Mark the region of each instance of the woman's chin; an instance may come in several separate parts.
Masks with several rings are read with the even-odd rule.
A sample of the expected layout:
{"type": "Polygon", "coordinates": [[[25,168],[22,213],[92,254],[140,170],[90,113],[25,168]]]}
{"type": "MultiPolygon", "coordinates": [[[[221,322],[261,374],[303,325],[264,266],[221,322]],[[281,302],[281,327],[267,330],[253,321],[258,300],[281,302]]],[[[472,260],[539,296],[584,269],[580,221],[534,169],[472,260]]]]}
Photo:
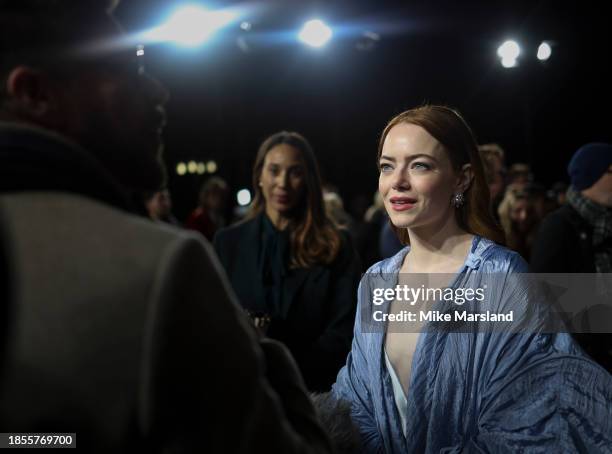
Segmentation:
{"type": "Polygon", "coordinates": [[[414,219],[406,219],[402,217],[398,216],[391,216],[390,218],[391,224],[395,227],[399,229],[404,229],[412,227],[415,224],[414,219]]]}
{"type": "Polygon", "coordinates": [[[284,217],[290,217],[294,214],[295,210],[294,211],[295,206],[293,205],[281,204],[273,204],[271,207],[273,211],[284,217]]]}

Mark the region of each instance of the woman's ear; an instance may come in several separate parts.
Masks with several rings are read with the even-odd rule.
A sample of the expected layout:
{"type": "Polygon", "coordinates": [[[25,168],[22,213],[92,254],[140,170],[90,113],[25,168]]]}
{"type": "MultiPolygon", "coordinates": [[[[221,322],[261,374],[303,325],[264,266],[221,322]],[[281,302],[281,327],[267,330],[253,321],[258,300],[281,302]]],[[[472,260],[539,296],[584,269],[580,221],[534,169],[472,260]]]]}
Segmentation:
{"type": "Polygon", "coordinates": [[[49,113],[51,109],[51,101],[53,98],[53,88],[47,75],[42,71],[26,66],[21,65],[13,68],[7,78],[5,87],[8,99],[8,103],[12,111],[19,115],[24,116],[33,120],[43,120],[49,113]]]}
{"type": "Polygon", "coordinates": [[[463,165],[459,172],[458,179],[457,177],[456,191],[460,193],[465,193],[470,186],[472,182],[474,175],[471,164],[468,163],[463,165]]]}

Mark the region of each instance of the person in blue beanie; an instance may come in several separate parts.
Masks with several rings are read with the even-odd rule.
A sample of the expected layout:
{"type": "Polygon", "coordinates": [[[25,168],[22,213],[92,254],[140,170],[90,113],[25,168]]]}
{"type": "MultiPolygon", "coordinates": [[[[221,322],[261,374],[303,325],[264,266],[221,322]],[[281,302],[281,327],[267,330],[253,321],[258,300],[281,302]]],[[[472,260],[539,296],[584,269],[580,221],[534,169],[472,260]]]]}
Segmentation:
{"type": "MultiPolygon", "coordinates": [[[[602,143],[589,143],[579,148],[573,156],[568,166],[568,172],[571,182],[567,192],[567,203],[544,219],[535,241],[530,264],[530,271],[540,273],[612,273],[612,144],[602,143]]],[[[581,334],[575,336],[583,348],[599,363],[612,373],[612,335],[607,334],[581,334]]]]}

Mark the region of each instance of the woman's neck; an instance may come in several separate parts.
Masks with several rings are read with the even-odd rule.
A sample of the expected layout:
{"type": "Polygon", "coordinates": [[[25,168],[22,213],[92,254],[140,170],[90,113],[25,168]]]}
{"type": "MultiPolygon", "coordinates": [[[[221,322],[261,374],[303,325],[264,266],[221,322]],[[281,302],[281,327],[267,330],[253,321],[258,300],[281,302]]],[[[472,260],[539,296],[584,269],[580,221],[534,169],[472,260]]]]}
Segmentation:
{"type": "Polygon", "coordinates": [[[279,211],[273,210],[266,206],[265,213],[272,223],[277,230],[285,230],[288,226],[290,221],[288,217],[282,215],[279,211]]]}
{"type": "Polygon", "coordinates": [[[454,273],[463,263],[471,247],[473,236],[462,229],[458,226],[455,219],[452,217],[445,222],[439,225],[408,229],[410,244],[409,260],[405,260],[402,266],[401,272],[431,272],[454,273]]]}

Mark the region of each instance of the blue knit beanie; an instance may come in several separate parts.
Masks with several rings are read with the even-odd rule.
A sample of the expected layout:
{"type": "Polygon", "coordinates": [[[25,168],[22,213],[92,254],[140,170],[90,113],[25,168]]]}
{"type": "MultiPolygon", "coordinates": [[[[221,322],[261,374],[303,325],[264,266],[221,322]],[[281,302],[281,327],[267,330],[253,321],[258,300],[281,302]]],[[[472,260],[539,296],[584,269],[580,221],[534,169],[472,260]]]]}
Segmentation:
{"type": "Polygon", "coordinates": [[[568,173],[570,177],[572,186],[577,190],[583,190],[590,187],[599,180],[612,164],[612,145],[605,143],[589,143],[581,147],[575,152],[568,166],[568,173]]]}

